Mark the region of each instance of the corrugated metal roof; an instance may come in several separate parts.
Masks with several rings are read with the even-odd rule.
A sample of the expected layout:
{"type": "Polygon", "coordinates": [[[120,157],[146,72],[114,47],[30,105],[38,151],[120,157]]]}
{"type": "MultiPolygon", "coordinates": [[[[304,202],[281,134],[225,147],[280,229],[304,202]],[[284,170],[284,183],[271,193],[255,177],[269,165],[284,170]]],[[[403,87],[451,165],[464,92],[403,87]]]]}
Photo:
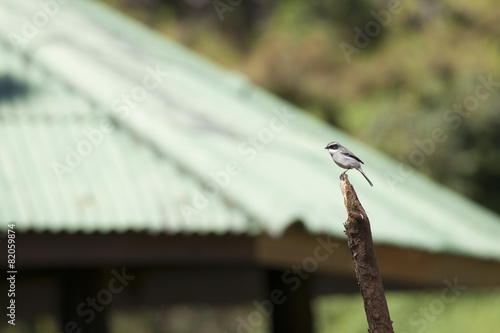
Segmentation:
{"type": "Polygon", "coordinates": [[[386,179],[387,172],[398,174],[398,164],[346,135],[252,85],[244,77],[219,68],[189,51],[97,3],[76,1],[61,4],[45,24],[16,51],[12,41],[23,34],[23,19],[32,20],[41,9],[36,1],[0,3],[0,64],[0,85],[11,92],[0,94],[0,180],[0,222],[16,221],[19,230],[104,232],[129,230],[155,232],[281,233],[293,222],[301,220],[310,232],[325,232],[342,238],[346,215],[338,179],[340,172],[322,147],[333,139],[347,145],[366,162],[365,170],[376,186],[371,189],[359,173],[350,172],[350,177],[372,222],[374,241],[408,247],[500,259],[500,218],[494,214],[415,173],[396,186],[391,186],[386,179]],[[72,157],[76,166],[56,173],[54,165],[67,165],[67,157],[80,149],[85,155],[80,161],[72,157]],[[214,185],[214,175],[228,169],[240,172],[222,179],[223,186],[214,185]],[[99,128],[108,129],[107,122],[114,124],[112,131],[95,134],[93,145],[85,133],[99,128]],[[220,192],[203,202],[200,195],[210,189],[220,192]],[[195,213],[186,218],[188,209],[195,213]]]}

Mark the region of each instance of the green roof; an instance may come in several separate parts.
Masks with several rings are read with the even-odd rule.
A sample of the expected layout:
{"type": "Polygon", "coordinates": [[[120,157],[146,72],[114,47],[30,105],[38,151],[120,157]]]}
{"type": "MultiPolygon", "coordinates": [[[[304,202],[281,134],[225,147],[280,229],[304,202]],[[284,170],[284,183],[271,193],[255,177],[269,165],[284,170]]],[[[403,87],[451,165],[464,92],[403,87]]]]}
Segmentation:
{"type": "Polygon", "coordinates": [[[73,1],[60,5],[48,22],[29,38],[20,39],[27,23],[20,18],[32,18],[40,9],[37,1],[10,2],[0,4],[0,80],[0,222],[16,222],[19,231],[84,232],[130,231],[180,233],[266,233],[278,235],[294,222],[301,221],[311,233],[326,233],[342,238],[346,214],[339,186],[339,170],[323,147],[330,141],[339,141],[365,160],[365,171],[374,183],[373,189],[356,170],[348,173],[371,220],[375,242],[436,252],[446,252],[500,260],[500,218],[493,213],[415,173],[394,186],[387,181],[388,173],[399,174],[400,165],[375,150],[253,85],[240,75],[221,68],[108,8],[92,1],[73,1]],[[221,186],[214,183],[214,174],[220,176],[221,186]],[[200,192],[209,197],[204,203],[200,198],[200,192]]]}

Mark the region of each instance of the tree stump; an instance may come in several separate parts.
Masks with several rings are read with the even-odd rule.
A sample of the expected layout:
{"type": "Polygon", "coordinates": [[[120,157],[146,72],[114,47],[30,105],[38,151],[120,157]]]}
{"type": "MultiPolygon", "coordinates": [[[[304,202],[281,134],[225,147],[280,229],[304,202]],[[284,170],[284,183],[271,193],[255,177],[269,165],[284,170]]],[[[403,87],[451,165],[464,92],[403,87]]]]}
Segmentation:
{"type": "Polygon", "coordinates": [[[394,332],[391,321],[374,248],[369,220],[361,204],[353,187],[344,173],[340,176],[341,184],[341,188],[344,198],[344,202],[348,216],[347,220],[344,225],[346,234],[348,239],[348,245],[351,251],[355,272],[363,299],[370,333],[379,333],[394,332]]]}

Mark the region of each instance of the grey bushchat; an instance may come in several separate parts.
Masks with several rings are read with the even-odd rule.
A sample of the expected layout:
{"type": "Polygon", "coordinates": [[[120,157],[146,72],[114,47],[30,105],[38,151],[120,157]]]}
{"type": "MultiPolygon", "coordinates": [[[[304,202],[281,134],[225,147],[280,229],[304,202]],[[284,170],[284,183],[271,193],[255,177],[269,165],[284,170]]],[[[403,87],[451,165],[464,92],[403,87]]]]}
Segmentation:
{"type": "Polygon", "coordinates": [[[374,186],[370,180],[366,175],[362,169],[361,164],[364,164],[360,158],[355,155],[349,150],[336,142],[331,142],[324,148],[328,150],[333,160],[336,164],[342,168],[347,169],[341,174],[345,174],[349,169],[355,169],[359,171],[366,179],[371,186],[374,186]]]}

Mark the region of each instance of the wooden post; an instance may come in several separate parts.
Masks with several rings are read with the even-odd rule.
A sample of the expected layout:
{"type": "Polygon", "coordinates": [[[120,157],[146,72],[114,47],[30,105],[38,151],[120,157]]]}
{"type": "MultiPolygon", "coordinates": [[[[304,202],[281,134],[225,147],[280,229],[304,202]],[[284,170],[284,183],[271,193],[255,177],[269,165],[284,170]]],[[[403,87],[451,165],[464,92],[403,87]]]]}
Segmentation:
{"type": "Polygon", "coordinates": [[[379,333],[394,332],[391,321],[376,257],[374,247],[369,220],[364,209],[358,199],[356,192],[345,174],[342,174],[340,178],[341,182],[341,188],[344,198],[344,202],[348,216],[347,220],[344,225],[346,234],[348,239],[348,245],[351,251],[355,272],[363,299],[370,333],[379,333]]]}
{"type": "Polygon", "coordinates": [[[68,268],[63,271],[61,283],[61,299],[60,303],[61,309],[61,332],[96,333],[109,333],[106,321],[106,309],[94,299],[94,303],[90,304],[88,299],[95,298],[100,288],[102,288],[101,271],[97,268],[68,268]]]}
{"type": "Polygon", "coordinates": [[[284,302],[280,304],[275,304],[272,319],[272,325],[273,327],[271,332],[276,333],[313,333],[313,319],[311,309],[311,298],[310,287],[312,275],[300,280],[293,291],[284,281],[284,271],[268,270],[268,275],[269,295],[279,290],[283,296],[284,302]]]}

